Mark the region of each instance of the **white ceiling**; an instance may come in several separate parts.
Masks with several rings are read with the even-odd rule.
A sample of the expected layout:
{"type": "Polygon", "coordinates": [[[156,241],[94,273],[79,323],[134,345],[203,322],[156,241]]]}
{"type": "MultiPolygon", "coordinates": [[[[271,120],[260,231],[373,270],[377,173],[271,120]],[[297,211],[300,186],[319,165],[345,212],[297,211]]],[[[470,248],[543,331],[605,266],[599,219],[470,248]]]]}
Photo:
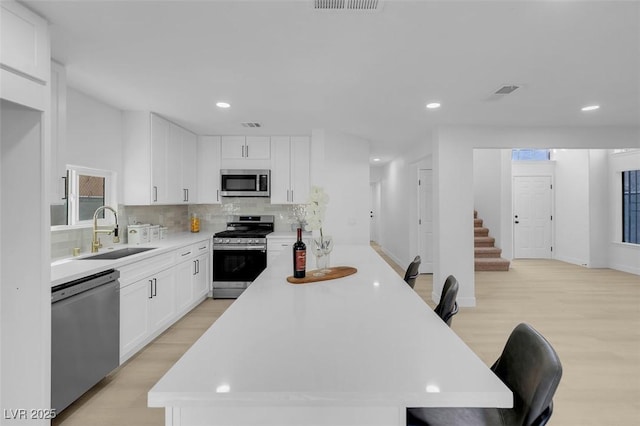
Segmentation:
{"type": "Polygon", "coordinates": [[[633,1],[454,1],[386,0],[379,12],[314,11],[312,0],[276,1],[272,0],[128,1],[22,1],[51,21],[52,56],[67,67],[69,85],[121,109],[155,110],[200,134],[309,134],[312,128],[327,128],[371,140],[372,154],[387,160],[428,136],[435,125],[554,126],[638,125],[640,120],[640,3],[633,1]],[[504,84],[515,84],[521,87],[506,98],[492,94],[504,84]],[[262,129],[246,129],[239,124],[246,121],[262,122],[262,129]],[[602,108],[587,114],[579,108],[595,102],[602,108]],[[441,110],[426,110],[425,103],[436,100],[442,103],[441,110]],[[226,111],[214,106],[221,99],[233,105],[226,111]]]}

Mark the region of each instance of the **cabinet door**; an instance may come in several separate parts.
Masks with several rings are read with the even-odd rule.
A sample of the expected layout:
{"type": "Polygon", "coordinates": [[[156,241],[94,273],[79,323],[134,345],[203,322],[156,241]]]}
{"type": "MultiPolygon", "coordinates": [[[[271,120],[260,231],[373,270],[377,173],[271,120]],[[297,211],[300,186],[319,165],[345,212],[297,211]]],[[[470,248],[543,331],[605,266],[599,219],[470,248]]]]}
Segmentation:
{"type": "Polygon", "coordinates": [[[65,155],[66,133],[66,107],[67,103],[66,96],[67,91],[66,74],[66,70],[62,65],[52,62],[51,65],[51,129],[50,134],[51,148],[50,152],[51,156],[51,178],[50,182],[51,204],[60,205],[64,203],[66,194],[66,172],[65,155]]]}
{"type": "MultiPolygon", "coordinates": [[[[152,170],[151,201],[154,204],[167,204],[169,200],[169,194],[167,184],[167,157],[170,135],[170,123],[155,114],[151,114],[151,172],[152,170]]],[[[140,159],[140,161],[145,161],[145,159],[140,159]]]]}
{"type": "Polygon", "coordinates": [[[196,300],[204,296],[208,293],[209,289],[209,265],[210,257],[208,252],[197,257],[195,261],[196,263],[196,274],[193,281],[193,300],[196,300]]]}
{"type": "Polygon", "coordinates": [[[245,136],[221,136],[221,157],[224,159],[241,159],[245,158],[245,136]]]}
{"type": "Polygon", "coordinates": [[[186,198],[186,196],[182,182],[182,149],[185,130],[170,122],[170,135],[168,143],[167,156],[167,166],[166,173],[168,189],[168,203],[173,204],[183,203],[186,198]]]}
{"type": "Polygon", "coordinates": [[[250,159],[270,159],[270,136],[246,136],[245,158],[250,159]]]}
{"type": "Polygon", "coordinates": [[[174,317],[176,312],[175,289],[175,276],[174,269],[172,268],[153,275],[152,292],[152,298],[150,301],[150,310],[149,315],[151,332],[158,330],[171,322],[174,317]]]}
{"type": "Polygon", "coordinates": [[[123,360],[129,352],[141,345],[150,332],[148,321],[150,300],[152,296],[152,281],[149,279],[143,279],[121,289],[120,292],[120,359],[123,360]]]}
{"type": "Polygon", "coordinates": [[[183,131],[182,148],[182,186],[186,193],[185,194],[184,202],[189,203],[197,203],[197,139],[196,135],[186,130],[183,131]]]}
{"type": "Polygon", "coordinates": [[[49,79],[50,55],[48,24],[44,19],[16,2],[1,2],[0,7],[0,64],[12,71],[16,70],[18,75],[24,74],[44,83],[49,79]]]}
{"type": "Polygon", "coordinates": [[[218,136],[202,136],[198,137],[197,156],[197,187],[198,191],[197,196],[197,202],[201,204],[218,204],[221,202],[220,195],[220,172],[221,138],[218,136]]]}
{"type": "Polygon", "coordinates": [[[286,136],[284,137],[271,137],[271,204],[286,204],[290,202],[291,195],[290,176],[290,138],[286,136]]]}
{"type": "Polygon", "coordinates": [[[310,138],[305,136],[303,137],[291,137],[291,191],[290,202],[296,204],[306,203],[308,201],[310,182],[310,138]]]}
{"type": "Polygon", "coordinates": [[[196,264],[195,260],[187,260],[177,265],[176,270],[176,298],[177,312],[183,312],[191,302],[193,298],[193,282],[196,271],[196,264]]]}

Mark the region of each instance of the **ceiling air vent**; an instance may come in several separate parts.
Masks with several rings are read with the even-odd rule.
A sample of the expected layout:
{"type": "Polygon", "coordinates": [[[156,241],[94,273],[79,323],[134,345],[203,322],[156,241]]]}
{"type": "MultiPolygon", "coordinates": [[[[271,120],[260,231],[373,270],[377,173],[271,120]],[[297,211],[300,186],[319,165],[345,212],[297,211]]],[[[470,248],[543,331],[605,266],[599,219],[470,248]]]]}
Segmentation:
{"type": "Polygon", "coordinates": [[[253,128],[259,128],[261,127],[261,123],[255,122],[243,122],[240,124],[244,127],[253,128]]]}
{"type": "Polygon", "coordinates": [[[319,10],[342,10],[365,11],[376,11],[381,8],[383,0],[314,0],[314,9],[319,10]]]}
{"type": "Polygon", "coordinates": [[[517,89],[519,88],[519,86],[513,85],[505,85],[501,87],[495,92],[495,94],[500,95],[506,95],[511,93],[517,89]]]}

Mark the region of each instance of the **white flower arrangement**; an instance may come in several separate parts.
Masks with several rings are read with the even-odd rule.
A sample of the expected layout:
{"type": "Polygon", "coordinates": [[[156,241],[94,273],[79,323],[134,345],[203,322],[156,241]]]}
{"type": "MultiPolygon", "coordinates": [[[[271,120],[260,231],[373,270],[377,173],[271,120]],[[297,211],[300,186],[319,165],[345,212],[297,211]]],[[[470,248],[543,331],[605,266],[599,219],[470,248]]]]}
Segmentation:
{"type": "Polygon", "coordinates": [[[305,228],[307,231],[314,230],[319,230],[321,240],[323,237],[322,226],[327,205],[329,201],[329,198],[322,187],[313,186],[310,191],[309,201],[306,205],[306,219],[307,223],[305,228]]]}

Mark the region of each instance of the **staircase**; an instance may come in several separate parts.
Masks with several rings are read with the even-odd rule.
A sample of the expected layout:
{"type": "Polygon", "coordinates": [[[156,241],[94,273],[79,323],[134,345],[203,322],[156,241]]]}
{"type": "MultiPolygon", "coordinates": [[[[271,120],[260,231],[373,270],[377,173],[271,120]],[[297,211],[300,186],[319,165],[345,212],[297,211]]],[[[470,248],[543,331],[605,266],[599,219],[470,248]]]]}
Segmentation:
{"type": "Polygon", "coordinates": [[[502,249],[495,247],[495,239],[489,236],[489,229],[483,226],[483,220],[477,217],[477,211],[474,210],[474,235],[475,267],[475,271],[509,271],[510,263],[507,259],[500,258],[502,249]]]}

